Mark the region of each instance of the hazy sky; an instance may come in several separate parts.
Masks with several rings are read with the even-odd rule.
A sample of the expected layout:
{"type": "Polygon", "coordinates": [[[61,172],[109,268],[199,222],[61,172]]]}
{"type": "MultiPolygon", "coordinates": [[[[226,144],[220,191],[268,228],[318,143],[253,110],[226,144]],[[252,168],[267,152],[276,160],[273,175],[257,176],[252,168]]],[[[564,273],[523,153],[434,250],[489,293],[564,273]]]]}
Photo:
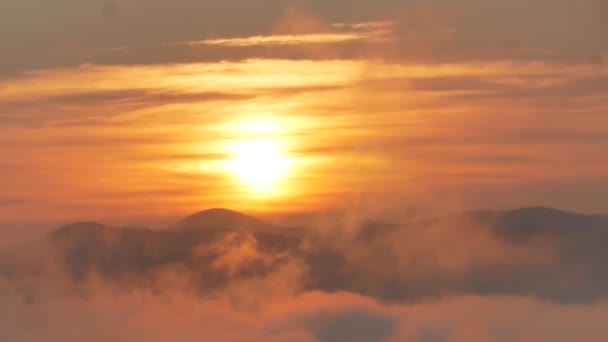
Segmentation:
{"type": "Polygon", "coordinates": [[[605,219],[536,208],[505,213],[487,212],[450,216],[417,224],[404,220],[467,210],[544,206],[586,213],[608,213],[608,0],[0,0],[0,341],[355,341],[605,341],[608,287],[605,219]],[[256,230],[236,213],[214,210],[194,215],[176,231],[121,230],[90,223],[67,225],[42,239],[42,233],[71,221],[97,221],[116,226],[168,227],[186,215],[213,207],[232,208],[276,223],[281,219],[309,228],[298,237],[296,230],[256,230]],[[235,230],[206,230],[208,223],[223,229],[234,222],[235,230]],[[401,222],[400,227],[376,222],[401,222]]]}
{"type": "Polygon", "coordinates": [[[544,205],[585,212],[608,212],[608,21],[608,2],[601,0],[489,0],[433,1],[385,0],[285,1],[281,0],[159,1],[1,0],[0,13],[0,221],[61,220],[108,217],[179,215],[210,207],[220,206],[252,211],[306,211],[354,206],[408,208],[441,212],[473,208],[507,208],[531,205],[544,205]]]}

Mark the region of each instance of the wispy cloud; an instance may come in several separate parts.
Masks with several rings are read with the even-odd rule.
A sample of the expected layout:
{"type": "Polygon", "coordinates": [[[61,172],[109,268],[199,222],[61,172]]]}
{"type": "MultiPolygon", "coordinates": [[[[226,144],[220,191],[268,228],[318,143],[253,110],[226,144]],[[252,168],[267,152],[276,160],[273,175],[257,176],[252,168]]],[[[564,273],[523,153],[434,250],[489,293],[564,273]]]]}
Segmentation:
{"type": "Polygon", "coordinates": [[[321,33],[317,34],[293,35],[255,36],[240,38],[210,39],[206,40],[182,42],[174,43],[177,45],[218,45],[230,47],[264,46],[285,45],[316,44],[345,42],[365,39],[367,36],[351,33],[321,33]]]}
{"type": "Polygon", "coordinates": [[[344,29],[365,30],[390,30],[394,29],[397,25],[397,23],[392,21],[374,21],[370,22],[348,23],[332,23],[331,26],[337,29],[344,29]]]}
{"type": "MultiPolygon", "coordinates": [[[[300,162],[290,175],[290,195],[313,207],[348,200],[348,193],[369,191],[372,184],[376,192],[430,193],[448,188],[455,204],[476,203],[476,191],[466,191],[471,198],[456,197],[462,187],[500,187],[554,182],[558,179],[596,179],[597,189],[604,189],[606,132],[606,122],[608,75],[596,65],[542,62],[392,63],[368,60],[315,60],[255,59],[236,62],[122,66],[85,65],[81,67],[33,71],[0,83],[0,157],[10,161],[20,172],[9,171],[0,181],[7,198],[51,196],[56,206],[72,206],[83,193],[95,195],[101,181],[105,192],[139,194],[150,190],[150,184],[169,189],[192,187],[188,197],[178,196],[168,199],[158,195],[143,196],[125,211],[158,202],[175,204],[163,206],[170,212],[178,206],[195,211],[204,203],[237,206],[238,199],[246,198],[238,184],[217,170],[217,162],[226,156],[226,144],[235,139],[243,139],[243,132],[231,130],[231,123],[267,117],[279,122],[271,136],[281,139],[289,153],[300,162]]],[[[92,197],[87,200],[87,210],[108,205],[92,197]]],[[[3,210],[16,216],[23,208],[14,205],[3,210]]],[[[587,201],[583,205],[602,212],[600,203],[587,201]]],[[[551,200],[570,201],[565,191],[562,197],[551,195],[551,200]]],[[[497,204],[514,201],[514,197],[493,199],[497,204]]]]}
{"type": "Polygon", "coordinates": [[[311,44],[329,44],[359,41],[368,41],[383,40],[390,39],[396,24],[392,22],[369,22],[365,23],[355,23],[351,24],[343,23],[336,23],[331,25],[332,28],[338,29],[333,32],[308,33],[298,34],[283,34],[261,35],[245,37],[211,39],[177,42],[172,45],[183,45],[192,46],[201,45],[235,47],[264,46],[281,46],[311,44]]]}
{"type": "Polygon", "coordinates": [[[124,51],[128,49],[126,46],[113,46],[115,47],[103,48],[97,49],[97,52],[102,53],[115,53],[124,51]]]}

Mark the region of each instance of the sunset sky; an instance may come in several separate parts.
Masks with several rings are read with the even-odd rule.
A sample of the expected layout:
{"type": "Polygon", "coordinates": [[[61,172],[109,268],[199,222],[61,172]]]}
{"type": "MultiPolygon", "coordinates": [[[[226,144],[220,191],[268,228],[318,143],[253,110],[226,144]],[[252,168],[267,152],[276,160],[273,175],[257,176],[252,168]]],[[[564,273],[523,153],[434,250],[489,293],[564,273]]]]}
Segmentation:
{"type": "Polygon", "coordinates": [[[410,208],[427,213],[442,213],[475,208],[513,208],[538,204],[587,213],[608,213],[608,73],[608,2],[601,0],[458,0],[334,0],[288,1],[284,0],[160,1],[7,0],[0,5],[0,221],[63,221],[92,218],[178,216],[211,207],[225,207],[252,212],[303,212],[361,206],[374,209],[410,208]]]}
{"type": "Polygon", "coordinates": [[[0,342],[201,342],[536,342],[608,342],[608,0],[0,0],[0,342]]]}

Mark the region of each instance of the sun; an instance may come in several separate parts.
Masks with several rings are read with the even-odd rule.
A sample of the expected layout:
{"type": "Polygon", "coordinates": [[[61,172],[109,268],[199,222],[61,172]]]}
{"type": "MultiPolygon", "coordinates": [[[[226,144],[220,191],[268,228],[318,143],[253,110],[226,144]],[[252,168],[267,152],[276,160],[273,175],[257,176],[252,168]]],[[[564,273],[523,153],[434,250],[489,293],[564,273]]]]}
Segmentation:
{"type": "Polygon", "coordinates": [[[291,162],[285,151],[283,146],[279,140],[268,138],[261,138],[259,139],[242,140],[235,143],[230,148],[232,156],[226,163],[227,170],[243,183],[249,187],[249,189],[259,193],[266,193],[277,192],[289,169],[291,162]]]}

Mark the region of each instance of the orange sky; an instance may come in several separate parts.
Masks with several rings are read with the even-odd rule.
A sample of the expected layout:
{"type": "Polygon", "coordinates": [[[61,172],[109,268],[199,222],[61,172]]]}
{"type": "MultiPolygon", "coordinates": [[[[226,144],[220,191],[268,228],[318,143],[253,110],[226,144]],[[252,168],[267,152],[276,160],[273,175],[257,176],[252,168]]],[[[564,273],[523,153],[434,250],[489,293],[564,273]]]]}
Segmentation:
{"type": "MultiPolygon", "coordinates": [[[[210,207],[227,207],[249,211],[306,211],[362,205],[442,211],[475,208],[506,208],[530,205],[545,205],[586,212],[608,212],[608,105],[608,70],[606,62],[605,19],[587,20],[595,5],[571,7],[569,21],[586,23],[564,34],[546,32],[531,14],[523,14],[497,3],[482,6],[470,0],[464,2],[488,16],[500,9],[512,25],[506,30],[492,23],[473,20],[473,13],[454,11],[447,5],[422,6],[381,1],[370,11],[364,1],[354,1],[351,17],[329,5],[269,5],[265,14],[250,22],[230,16],[232,25],[195,24],[195,18],[186,17],[184,27],[167,26],[166,31],[147,40],[123,28],[128,22],[141,29],[145,15],[158,16],[154,1],[146,15],[119,1],[118,12],[85,25],[82,18],[66,23],[39,22],[39,29],[54,27],[48,37],[22,29],[11,19],[13,36],[0,36],[9,48],[17,38],[29,49],[10,50],[0,70],[0,221],[82,219],[92,217],[164,216],[179,215],[210,207]],[[254,142],[265,141],[279,154],[284,171],[262,189],[252,186],[237,168],[253,168],[256,163],[243,164],[243,152],[254,142]],[[472,28],[487,28],[485,35],[472,28]]],[[[543,19],[546,28],[559,27],[568,12],[553,1],[554,13],[543,19]]],[[[22,8],[14,8],[15,14],[26,15],[22,8]]],[[[550,6],[547,1],[536,0],[539,6],[550,6]]]]}

